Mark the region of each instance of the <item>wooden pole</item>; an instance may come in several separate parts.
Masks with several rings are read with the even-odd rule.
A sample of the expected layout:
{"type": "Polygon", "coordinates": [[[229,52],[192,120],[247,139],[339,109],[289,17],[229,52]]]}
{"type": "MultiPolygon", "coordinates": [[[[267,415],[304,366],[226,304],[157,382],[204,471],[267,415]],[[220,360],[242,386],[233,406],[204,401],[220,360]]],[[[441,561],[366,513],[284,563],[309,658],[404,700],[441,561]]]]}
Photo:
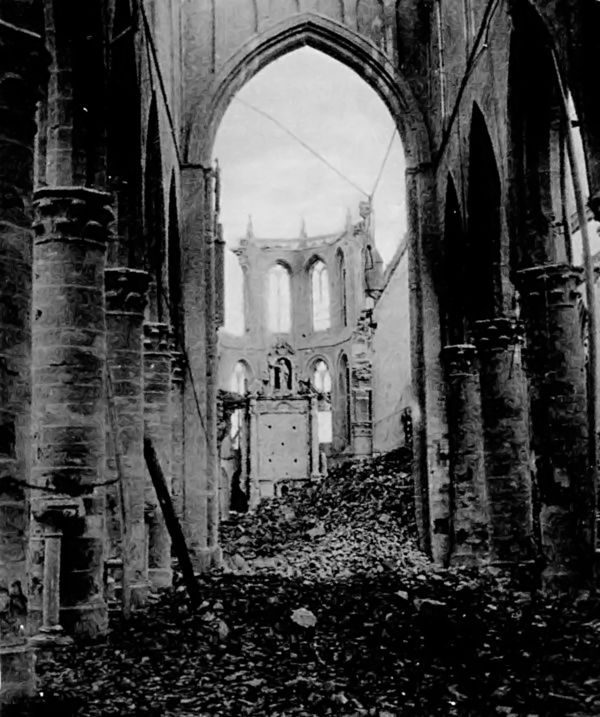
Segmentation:
{"type": "Polygon", "coordinates": [[[164,517],[166,526],[169,532],[174,550],[181,568],[184,581],[192,607],[197,608],[201,601],[201,597],[199,587],[194,572],[190,556],[180,523],[176,515],[165,478],[159,463],[152,441],[148,436],[144,436],[144,454],[149,473],[164,517]]]}

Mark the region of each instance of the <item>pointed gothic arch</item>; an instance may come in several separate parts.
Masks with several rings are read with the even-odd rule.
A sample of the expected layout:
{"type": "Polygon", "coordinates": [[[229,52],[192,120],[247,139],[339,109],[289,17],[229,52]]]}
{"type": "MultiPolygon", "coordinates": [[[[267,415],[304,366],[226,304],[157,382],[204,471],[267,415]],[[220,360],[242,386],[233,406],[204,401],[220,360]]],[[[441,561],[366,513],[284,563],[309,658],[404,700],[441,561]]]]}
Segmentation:
{"type": "Polygon", "coordinates": [[[448,174],[446,189],[446,195],[444,213],[444,249],[446,270],[444,332],[445,343],[450,344],[464,343],[466,339],[465,325],[466,297],[465,293],[466,285],[466,254],[465,236],[461,210],[455,185],[452,175],[448,174]]]}
{"type": "Polygon", "coordinates": [[[290,333],[292,329],[292,306],[291,283],[291,271],[289,267],[282,262],[276,262],[269,270],[267,276],[267,300],[266,304],[267,314],[267,323],[269,330],[273,333],[290,333]]]}
{"type": "Polygon", "coordinates": [[[468,243],[465,260],[468,271],[468,279],[470,284],[469,299],[466,303],[467,317],[471,322],[483,319],[489,319],[501,311],[502,303],[501,262],[501,186],[496,157],[485,119],[478,105],[474,102],[472,113],[469,146],[469,164],[467,208],[468,226],[468,243]]]}
{"type": "Polygon", "coordinates": [[[311,307],[312,321],[312,328],[315,332],[329,329],[331,324],[330,287],[329,271],[325,262],[320,257],[315,257],[309,262],[308,274],[310,286],[311,307]]]}

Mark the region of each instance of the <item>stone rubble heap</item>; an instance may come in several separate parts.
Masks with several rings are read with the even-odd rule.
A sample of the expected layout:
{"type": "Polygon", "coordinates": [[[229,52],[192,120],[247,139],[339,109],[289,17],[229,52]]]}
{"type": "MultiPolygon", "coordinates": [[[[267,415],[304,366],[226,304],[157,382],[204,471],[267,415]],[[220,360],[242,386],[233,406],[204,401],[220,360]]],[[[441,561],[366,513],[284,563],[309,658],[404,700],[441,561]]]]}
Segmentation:
{"type": "Polygon", "coordinates": [[[373,460],[350,462],[332,470],[327,478],[316,484],[302,486],[284,496],[263,501],[256,511],[222,525],[222,542],[224,546],[224,571],[239,574],[271,572],[288,577],[309,577],[316,580],[341,579],[354,575],[378,573],[388,569],[424,567],[428,561],[416,547],[416,529],[414,519],[414,491],[410,473],[410,460],[407,452],[401,449],[373,460]]]}

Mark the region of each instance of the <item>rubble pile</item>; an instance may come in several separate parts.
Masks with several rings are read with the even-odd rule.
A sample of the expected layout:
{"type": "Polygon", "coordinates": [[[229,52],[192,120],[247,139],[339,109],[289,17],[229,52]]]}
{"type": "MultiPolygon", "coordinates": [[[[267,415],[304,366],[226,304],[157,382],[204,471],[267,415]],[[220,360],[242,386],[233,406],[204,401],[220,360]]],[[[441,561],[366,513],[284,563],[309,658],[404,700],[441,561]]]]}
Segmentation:
{"type": "Polygon", "coordinates": [[[263,500],[254,512],[222,525],[225,571],[240,574],[272,572],[290,577],[299,575],[316,580],[343,578],[358,574],[376,574],[387,569],[422,567],[428,562],[415,546],[416,530],[414,518],[414,488],[410,470],[410,457],[408,451],[400,449],[375,459],[350,462],[332,470],[324,480],[316,483],[304,484],[282,497],[263,500]]]}

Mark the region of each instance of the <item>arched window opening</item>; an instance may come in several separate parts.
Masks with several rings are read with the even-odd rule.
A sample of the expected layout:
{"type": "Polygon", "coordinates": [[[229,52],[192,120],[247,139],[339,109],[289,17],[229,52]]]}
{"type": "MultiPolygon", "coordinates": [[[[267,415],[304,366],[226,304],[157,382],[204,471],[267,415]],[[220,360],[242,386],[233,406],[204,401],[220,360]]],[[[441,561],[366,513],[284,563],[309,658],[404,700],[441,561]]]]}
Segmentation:
{"type": "MultiPolygon", "coordinates": [[[[249,389],[250,372],[247,364],[243,361],[239,361],[235,364],[230,381],[230,390],[235,393],[245,396],[249,389]]],[[[244,415],[245,413],[243,408],[237,408],[233,413],[231,419],[231,427],[230,434],[232,447],[236,449],[240,448],[241,435],[243,427],[244,415]]]]}
{"type": "Polygon", "coordinates": [[[312,306],[313,330],[316,331],[327,330],[330,326],[330,305],[329,274],[325,262],[318,260],[314,262],[311,268],[312,306]]]}
{"type": "Polygon", "coordinates": [[[470,299],[467,303],[468,317],[470,321],[492,318],[501,308],[502,302],[500,237],[501,233],[501,185],[495,155],[484,117],[478,107],[474,103],[471,123],[468,202],[468,246],[465,257],[468,264],[468,276],[471,284],[469,293],[470,299]]]}
{"type": "Polygon", "coordinates": [[[345,327],[348,323],[347,292],[347,284],[345,258],[342,251],[339,249],[336,255],[337,265],[337,277],[339,289],[339,322],[341,326],[345,327]]]}
{"type": "Polygon", "coordinates": [[[348,359],[346,355],[342,354],[339,361],[338,375],[337,379],[338,393],[337,405],[338,421],[341,442],[345,446],[350,445],[351,433],[351,416],[350,393],[350,369],[348,359]]]}
{"type": "Polygon", "coordinates": [[[312,379],[313,388],[318,392],[318,407],[317,411],[318,429],[319,444],[330,444],[332,440],[332,422],[331,399],[331,391],[332,383],[330,371],[324,360],[318,359],[313,366],[312,379]]]}
{"type": "Polygon", "coordinates": [[[466,277],[465,239],[460,209],[454,182],[449,174],[446,192],[444,231],[444,246],[446,271],[445,302],[445,340],[447,344],[453,344],[464,343],[466,339],[465,324],[467,282],[466,277]]]}
{"type": "Polygon", "coordinates": [[[269,270],[268,279],[268,326],[270,331],[274,333],[289,333],[291,330],[291,303],[290,274],[287,268],[281,264],[277,264],[269,270]]]}
{"type": "Polygon", "coordinates": [[[314,365],[313,372],[313,386],[318,392],[323,394],[330,393],[331,389],[331,377],[328,366],[323,360],[319,359],[314,365]]]}
{"type": "Polygon", "coordinates": [[[249,388],[249,372],[247,364],[242,361],[238,361],[233,370],[230,382],[230,388],[232,391],[241,395],[245,395],[249,388]]]}

